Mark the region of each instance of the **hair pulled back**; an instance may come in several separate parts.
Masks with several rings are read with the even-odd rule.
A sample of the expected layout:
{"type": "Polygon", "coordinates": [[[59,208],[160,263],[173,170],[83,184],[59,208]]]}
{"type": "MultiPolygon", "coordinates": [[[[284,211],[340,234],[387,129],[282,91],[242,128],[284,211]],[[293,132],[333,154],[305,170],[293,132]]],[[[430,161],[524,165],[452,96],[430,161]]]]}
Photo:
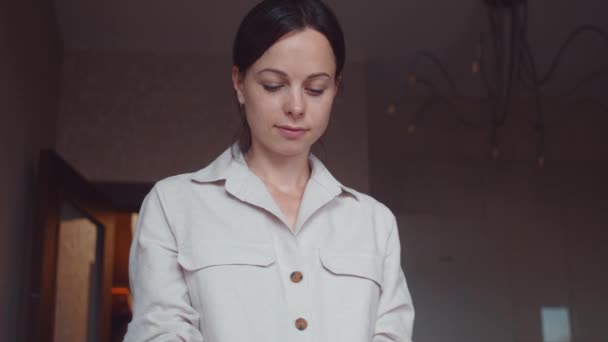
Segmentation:
{"type": "MultiPolygon", "coordinates": [[[[286,34],[295,31],[299,31],[310,28],[322,33],[330,43],[335,57],[336,69],[335,75],[336,79],[340,76],[345,62],[345,43],[342,29],[333,11],[320,0],[264,0],[249,11],[240,24],[233,45],[232,59],[240,74],[244,76],[248,69],[276,42],[286,34]]],[[[242,125],[238,138],[238,144],[242,153],[246,153],[251,146],[251,131],[244,112],[244,108],[240,107],[240,113],[242,125]]]]}

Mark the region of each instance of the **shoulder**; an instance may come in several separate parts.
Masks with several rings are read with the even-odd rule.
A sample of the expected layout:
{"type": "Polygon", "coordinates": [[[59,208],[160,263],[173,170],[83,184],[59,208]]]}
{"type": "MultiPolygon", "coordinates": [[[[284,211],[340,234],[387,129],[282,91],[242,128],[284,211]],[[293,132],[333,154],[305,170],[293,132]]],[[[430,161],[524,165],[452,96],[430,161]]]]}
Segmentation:
{"type": "Polygon", "coordinates": [[[396,224],[396,218],[392,211],[383,203],[370,195],[345,186],[341,184],[342,190],[356,200],[350,202],[355,208],[357,213],[360,213],[373,221],[376,227],[384,227],[388,231],[394,228],[396,224]]]}
{"type": "Polygon", "coordinates": [[[232,174],[238,171],[233,154],[234,147],[229,147],[212,161],[199,170],[192,172],[178,174],[164,178],[155,183],[154,188],[159,194],[167,196],[176,195],[183,195],[191,193],[194,189],[199,187],[204,184],[213,184],[221,180],[225,180],[232,174]]]}
{"type": "Polygon", "coordinates": [[[152,187],[144,200],[144,204],[150,201],[157,201],[162,208],[168,214],[182,207],[184,202],[191,201],[193,190],[193,173],[183,173],[164,178],[156,182],[152,187]]]}
{"type": "Polygon", "coordinates": [[[152,187],[148,193],[147,197],[156,196],[162,201],[173,198],[177,195],[184,192],[191,186],[192,178],[192,173],[185,173],[181,174],[170,176],[157,181],[152,187]]]}
{"type": "Polygon", "coordinates": [[[185,187],[191,186],[192,180],[194,173],[183,173],[181,174],[173,175],[162,179],[156,182],[152,189],[162,193],[169,193],[181,190],[185,187]]]}

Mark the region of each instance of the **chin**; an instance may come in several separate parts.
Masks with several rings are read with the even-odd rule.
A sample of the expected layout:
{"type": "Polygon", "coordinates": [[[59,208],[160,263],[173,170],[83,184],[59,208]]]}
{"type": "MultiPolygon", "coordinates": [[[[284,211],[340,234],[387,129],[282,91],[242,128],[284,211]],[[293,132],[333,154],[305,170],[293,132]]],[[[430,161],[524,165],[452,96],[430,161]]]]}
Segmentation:
{"type": "Polygon", "coordinates": [[[267,146],[268,151],[272,152],[272,153],[286,157],[293,157],[305,154],[307,155],[310,151],[312,144],[308,142],[302,141],[279,141],[267,146]]]}

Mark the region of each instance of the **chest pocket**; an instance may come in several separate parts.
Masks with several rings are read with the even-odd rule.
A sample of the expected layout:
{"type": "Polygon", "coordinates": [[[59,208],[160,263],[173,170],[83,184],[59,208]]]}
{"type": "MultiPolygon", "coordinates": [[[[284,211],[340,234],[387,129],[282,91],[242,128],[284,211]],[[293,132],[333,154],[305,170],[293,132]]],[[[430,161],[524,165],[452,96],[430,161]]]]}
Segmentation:
{"type": "Polygon", "coordinates": [[[187,271],[195,271],[211,267],[226,265],[246,265],[262,267],[267,267],[271,265],[275,262],[274,251],[271,244],[263,244],[231,241],[202,241],[195,243],[190,243],[180,249],[177,260],[180,265],[187,271]]]}
{"type": "Polygon", "coordinates": [[[367,279],[375,283],[378,287],[382,288],[383,276],[383,256],[372,254],[364,254],[355,252],[351,253],[337,252],[322,249],[320,253],[320,257],[323,267],[333,275],[338,276],[353,277],[367,279]]]}
{"type": "Polygon", "coordinates": [[[178,263],[184,271],[184,276],[188,287],[191,300],[198,308],[204,308],[208,317],[220,317],[223,311],[236,313],[242,308],[242,299],[250,303],[252,299],[271,297],[275,281],[276,274],[274,250],[272,245],[235,241],[222,241],[196,240],[196,242],[190,241],[180,247],[177,259],[178,263]]]}
{"type": "Polygon", "coordinates": [[[272,309],[278,307],[280,298],[277,294],[280,288],[273,245],[236,241],[225,241],[194,240],[185,242],[180,248],[177,260],[182,269],[188,289],[188,296],[193,306],[201,315],[200,329],[206,341],[242,341],[243,330],[252,331],[261,327],[273,332],[275,321],[272,309]],[[235,322],[240,322],[240,328],[235,329],[235,322]],[[249,322],[256,322],[252,327],[249,322]],[[256,312],[250,312],[255,308],[256,312]]]}

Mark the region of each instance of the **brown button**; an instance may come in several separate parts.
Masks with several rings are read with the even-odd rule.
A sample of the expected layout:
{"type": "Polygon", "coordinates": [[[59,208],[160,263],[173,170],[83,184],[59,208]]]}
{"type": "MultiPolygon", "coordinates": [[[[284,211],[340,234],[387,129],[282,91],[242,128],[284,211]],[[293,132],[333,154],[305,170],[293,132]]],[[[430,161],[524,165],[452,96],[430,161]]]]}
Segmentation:
{"type": "Polygon", "coordinates": [[[291,273],[290,278],[293,283],[299,283],[302,281],[303,277],[302,273],[298,271],[294,271],[296,272],[291,273]]]}
{"type": "Polygon", "coordinates": [[[304,330],[306,329],[308,324],[306,320],[302,318],[298,318],[295,322],[295,325],[298,330],[304,330]]]}

